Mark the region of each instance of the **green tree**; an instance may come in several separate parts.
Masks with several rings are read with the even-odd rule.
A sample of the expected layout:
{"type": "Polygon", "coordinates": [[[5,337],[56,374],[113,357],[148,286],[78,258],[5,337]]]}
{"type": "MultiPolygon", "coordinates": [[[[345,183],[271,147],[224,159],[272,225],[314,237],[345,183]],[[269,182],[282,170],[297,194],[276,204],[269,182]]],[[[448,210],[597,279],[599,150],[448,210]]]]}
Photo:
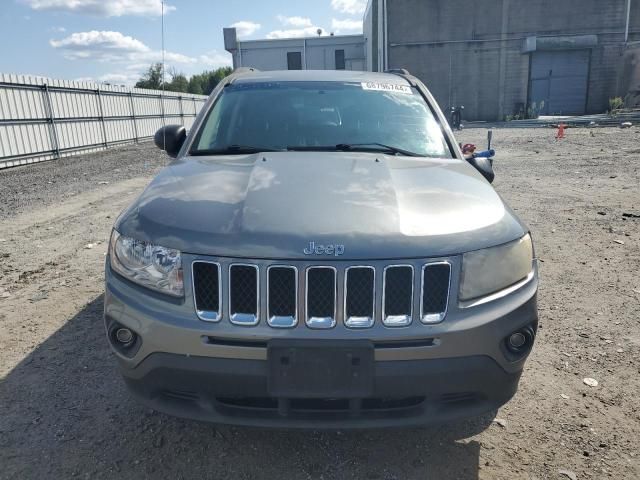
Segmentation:
{"type": "Polygon", "coordinates": [[[229,67],[223,67],[217,69],[213,71],[205,72],[205,75],[207,75],[207,81],[206,86],[204,90],[204,94],[209,95],[222,80],[232,72],[232,69],[229,67]]]}
{"type": "MultiPolygon", "coordinates": [[[[224,78],[232,73],[232,67],[222,67],[217,69],[196,74],[187,79],[185,75],[174,70],[168,71],[171,78],[171,82],[165,82],[165,89],[172,91],[203,95],[209,95],[213,90],[224,78]]],[[[162,66],[159,62],[150,66],[148,70],[136,84],[135,86],[139,88],[162,89],[162,66]]]]}
{"type": "Polygon", "coordinates": [[[138,88],[155,89],[162,89],[162,68],[163,68],[161,63],[156,63],[151,65],[147,71],[142,77],[134,86],[138,88]]]}
{"type": "Polygon", "coordinates": [[[189,83],[185,75],[176,71],[177,70],[171,70],[170,74],[172,78],[171,82],[165,85],[165,89],[176,92],[187,92],[189,83]]]}
{"type": "Polygon", "coordinates": [[[194,75],[189,79],[187,91],[192,94],[203,95],[204,91],[202,84],[202,79],[200,75],[194,75]]]}

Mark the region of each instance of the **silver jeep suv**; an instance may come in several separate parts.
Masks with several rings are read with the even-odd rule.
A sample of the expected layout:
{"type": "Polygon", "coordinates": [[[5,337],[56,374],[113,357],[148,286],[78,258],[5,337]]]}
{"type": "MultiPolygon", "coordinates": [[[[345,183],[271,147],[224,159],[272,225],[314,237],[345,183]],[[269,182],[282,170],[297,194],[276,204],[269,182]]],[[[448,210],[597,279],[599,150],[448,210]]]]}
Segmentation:
{"type": "Polygon", "coordinates": [[[323,428],[421,425],[479,415],[496,409],[514,396],[526,358],[532,349],[537,326],[537,264],[528,230],[485,178],[493,179],[490,163],[470,162],[464,158],[438,106],[422,82],[403,71],[388,73],[313,71],[256,72],[243,70],[228,77],[215,89],[187,135],[183,126],[166,126],[155,135],[155,142],[175,159],[118,218],[113,231],[106,266],[105,326],[128,388],[143,404],[173,415],[230,424],[323,428]]]}

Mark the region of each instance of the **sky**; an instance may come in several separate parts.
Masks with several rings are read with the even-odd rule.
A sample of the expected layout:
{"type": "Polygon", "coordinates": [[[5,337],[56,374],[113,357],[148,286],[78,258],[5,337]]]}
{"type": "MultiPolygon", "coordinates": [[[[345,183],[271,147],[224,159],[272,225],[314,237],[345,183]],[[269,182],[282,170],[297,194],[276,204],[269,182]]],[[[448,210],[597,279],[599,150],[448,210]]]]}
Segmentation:
{"type": "MultiPolygon", "coordinates": [[[[31,75],[60,79],[103,82],[133,85],[150,64],[161,59],[161,24],[162,0],[0,0],[0,44],[4,47],[0,59],[0,73],[31,75]]],[[[164,0],[165,54],[167,70],[172,69],[188,76],[218,67],[231,65],[231,55],[224,50],[222,28],[235,25],[240,39],[297,37],[315,35],[319,27],[326,34],[353,34],[362,32],[362,19],[367,0],[164,0]]]]}

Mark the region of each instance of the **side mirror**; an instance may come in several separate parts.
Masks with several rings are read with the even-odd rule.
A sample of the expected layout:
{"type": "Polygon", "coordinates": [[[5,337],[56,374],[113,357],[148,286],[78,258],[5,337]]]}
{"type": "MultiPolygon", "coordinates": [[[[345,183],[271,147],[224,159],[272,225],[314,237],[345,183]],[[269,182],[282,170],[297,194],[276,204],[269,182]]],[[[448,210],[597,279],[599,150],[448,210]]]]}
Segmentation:
{"type": "Polygon", "coordinates": [[[466,160],[483,175],[485,179],[490,183],[494,182],[495,174],[492,167],[492,159],[485,157],[474,157],[466,160]]]}
{"type": "Polygon", "coordinates": [[[186,128],[180,125],[168,125],[161,128],[154,134],[154,142],[156,146],[162,150],[166,151],[168,155],[175,158],[180,150],[186,138],[186,128]]]}

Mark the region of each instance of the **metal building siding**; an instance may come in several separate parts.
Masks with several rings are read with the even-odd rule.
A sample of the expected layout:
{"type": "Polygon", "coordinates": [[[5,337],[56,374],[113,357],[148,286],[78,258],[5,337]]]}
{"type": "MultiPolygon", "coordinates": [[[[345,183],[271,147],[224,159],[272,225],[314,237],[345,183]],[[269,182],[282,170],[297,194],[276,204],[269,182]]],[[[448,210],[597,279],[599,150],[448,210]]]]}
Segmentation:
{"type": "Polygon", "coordinates": [[[543,101],[545,106],[538,111],[542,115],[581,115],[585,113],[587,100],[590,58],[590,50],[572,50],[567,51],[543,51],[531,53],[531,59],[529,95],[529,105],[531,106],[535,103],[538,109],[543,101]]]}

